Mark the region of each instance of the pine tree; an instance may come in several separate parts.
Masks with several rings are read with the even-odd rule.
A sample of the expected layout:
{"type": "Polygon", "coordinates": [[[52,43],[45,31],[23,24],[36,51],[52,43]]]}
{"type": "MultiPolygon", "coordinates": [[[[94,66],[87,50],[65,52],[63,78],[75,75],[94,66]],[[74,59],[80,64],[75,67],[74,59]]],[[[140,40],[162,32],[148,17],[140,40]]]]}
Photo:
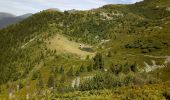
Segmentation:
{"type": "Polygon", "coordinates": [[[93,69],[96,70],[98,69],[99,65],[99,55],[98,52],[94,58],[94,62],[93,69]]]}
{"type": "Polygon", "coordinates": [[[74,76],[74,74],[73,67],[71,67],[67,73],[68,76],[74,76]]]}
{"type": "Polygon", "coordinates": [[[44,89],[44,84],[42,78],[39,78],[37,81],[37,86],[42,89],[43,87],[44,89]]]}
{"type": "Polygon", "coordinates": [[[60,83],[64,83],[66,80],[66,76],[64,75],[62,75],[60,79],[60,83]]]}
{"type": "Polygon", "coordinates": [[[59,71],[60,74],[64,74],[64,69],[61,65],[61,67],[59,71]]]}
{"type": "Polygon", "coordinates": [[[81,65],[80,70],[80,72],[85,72],[86,71],[84,65],[81,65]]]}
{"type": "Polygon", "coordinates": [[[104,69],[104,62],[103,57],[101,53],[97,53],[95,57],[94,58],[94,64],[93,69],[95,70],[100,69],[104,69]]]}
{"type": "Polygon", "coordinates": [[[93,65],[89,65],[88,67],[87,65],[87,71],[90,72],[93,70],[93,65]]]}
{"type": "Polygon", "coordinates": [[[112,53],[109,51],[107,55],[108,57],[112,57],[112,53]]]}
{"type": "Polygon", "coordinates": [[[55,76],[51,75],[50,76],[48,80],[48,86],[49,88],[54,87],[55,84],[54,80],[55,82],[54,77],[55,76]]]}
{"type": "Polygon", "coordinates": [[[77,70],[75,74],[77,76],[81,75],[80,74],[79,70],[77,70]]]}
{"type": "Polygon", "coordinates": [[[134,64],[130,66],[131,71],[136,72],[137,72],[138,68],[137,70],[137,66],[136,61],[134,64]]]}

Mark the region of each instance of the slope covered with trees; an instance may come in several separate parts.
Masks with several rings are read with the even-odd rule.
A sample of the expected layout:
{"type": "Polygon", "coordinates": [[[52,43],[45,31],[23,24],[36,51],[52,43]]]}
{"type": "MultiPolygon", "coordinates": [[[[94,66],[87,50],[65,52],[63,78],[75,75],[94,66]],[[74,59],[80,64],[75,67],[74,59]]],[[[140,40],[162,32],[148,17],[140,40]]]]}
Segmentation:
{"type": "MultiPolygon", "coordinates": [[[[77,11],[71,12],[69,11],[61,12],[54,10],[45,10],[33,15],[27,19],[19,23],[0,30],[0,83],[1,85],[0,90],[0,98],[7,97],[9,93],[13,93],[15,97],[24,98],[30,94],[31,99],[40,98],[44,98],[48,99],[55,98],[74,98],[80,90],[81,94],[77,97],[80,99],[89,95],[93,98],[100,97],[104,95],[108,95],[111,97],[120,99],[125,98],[147,98],[147,96],[154,98],[158,97],[161,95],[159,99],[166,99],[169,95],[165,88],[162,88],[164,84],[169,83],[163,81],[170,81],[166,77],[169,73],[163,71],[169,69],[170,43],[170,19],[169,0],[143,0],[145,1],[130,5],[106,5],[97,9],[86,11],[77,11]],[[96,56],[87,56],[86,59],[82,58],[75,54],[70,52],[64,53],[56,49],[50,49],[48,45],[52,46],[51,39],[53,39],[58,33],[69,40],[66,41],[81,43],[78,49],[87,51],[88,52],[93,52],[96,56]],[[152,88],[159,91],[152,95],[139,95],[144,92],[148,93],[147,91],[154,93],[149,89],[152,88]],[[90,49],[82,46],[82,44],[88,44],[92,46],[90,49]],[[125,89],[131,93],[123,92],[120,89],[125,89]],[[136,88],[141,90],[140,92],[135,90],[136,88]],[[133,91],[138,95],[132,95],[133,91]],[[153,68],[153,66],[159,67],[157,69],[153,68]],[[16,89],[16,85],[20,87],[19,89],[16,89]],[[160,84],[160,88],[156,86],[160,84]],[[47,92],[45,96],[43,92],[47,92]],[[115,94],[109,93],[114,92],[115,94]],[[123,97],[118,97],[119,95],[123,97]]],[[[62,40],[61,37],[56,39],[62,40]]],[[[167,89],[170,87],[167,85],[167,89]]]]}

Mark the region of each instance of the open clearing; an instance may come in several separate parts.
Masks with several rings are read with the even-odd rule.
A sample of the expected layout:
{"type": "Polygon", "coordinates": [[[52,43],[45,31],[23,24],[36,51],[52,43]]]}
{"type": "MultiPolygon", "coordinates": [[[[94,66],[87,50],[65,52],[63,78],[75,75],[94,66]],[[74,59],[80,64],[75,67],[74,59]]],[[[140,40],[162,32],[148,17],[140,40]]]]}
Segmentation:
{"type": "Polygon", "coordinates": [[[82,58],[86,58],[89,54],[89,57],[93,57],[95,54],[95,52],[89,52],[78,49],[80,48],[80,44],[84,47],[92,48],[92,46],[87,45],[80,43],[78,43],[73,41],[67,40],[69,39],[59,34],[57,34],[51,38],[50,39],[47,43],[47,47],[51,49],[51,50],[55,50],[60,53],[69,53],[74,54],[82,58]]]}

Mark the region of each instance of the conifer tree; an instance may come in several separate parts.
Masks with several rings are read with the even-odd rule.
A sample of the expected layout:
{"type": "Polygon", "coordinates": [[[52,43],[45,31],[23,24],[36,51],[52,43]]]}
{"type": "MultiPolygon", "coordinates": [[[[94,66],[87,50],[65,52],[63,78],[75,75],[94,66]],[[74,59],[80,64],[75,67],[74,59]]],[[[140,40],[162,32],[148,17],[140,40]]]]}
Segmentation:
{"type": "Polygon", "coordinates": [[[39,78],[37,81],[37,86],[42,89],[43,87],[44,89],[44,83],[42,79],[43,78],[39,78]]]}
{"type": "Polygon", "coordinates": [[[55,76],[51,75],[50,76],[48,80],[48,84],[47,84],[49,88],[54,87],[55,83],[54,80],[55,82],[54,77],[55,76]]]}
{"type": "Polygon", "coordinates": [[[86,70],[84,66],[85,65],[81,65],[80,70],[80,72],[85,72],[86,70]]]}
{"type": "Polygon", "coordinates": [[[80,74],[79,70],[77,70],[75,74],[77,76],[81,75],[80,74]]]}
{"type": "Polygon", "coordinates": [[[88,67],[87,65],[87,71],[90,72],[93,70],[93,65],[89,65],[88,67]]]}
{"type": "Polygon", "coordinates": [[[61,65],[61,67],[59,71],[60,74],[64,74],[64,69],[61,65]]]}
{"type": "Polygon", "coordinates": [[[95,57],[94,58],[94,64],[93,69],[97,70],[98,69],[104,69],[104,62],[103,57],[101,53],[97,53],[95,57]]]}
{"type": "Polygon", "coordinates": [[[74,76],[74,74],[73,67],[71,67],[67,73],[68,76],[74,76]]]}

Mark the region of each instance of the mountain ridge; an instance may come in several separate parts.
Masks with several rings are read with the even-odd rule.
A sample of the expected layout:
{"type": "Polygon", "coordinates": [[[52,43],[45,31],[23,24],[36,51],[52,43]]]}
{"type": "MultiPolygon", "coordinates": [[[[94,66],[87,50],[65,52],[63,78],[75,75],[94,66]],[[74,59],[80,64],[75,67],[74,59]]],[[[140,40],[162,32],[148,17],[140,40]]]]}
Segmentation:
{"type": "Polygon", "coordinates": [[[8,13],[4,12],[0,12],[0,19],[10,17],[15,17],[15,15],[8,13]]]}
{"type": "Polygon", "coordinates": [[[33,14],[30,13],[19,16],[14,15],[9,13],[1,12],[0,13],[0,29],[3,28],[4,28],[10,25],[15,24],[27,18],[33,14]]]}

